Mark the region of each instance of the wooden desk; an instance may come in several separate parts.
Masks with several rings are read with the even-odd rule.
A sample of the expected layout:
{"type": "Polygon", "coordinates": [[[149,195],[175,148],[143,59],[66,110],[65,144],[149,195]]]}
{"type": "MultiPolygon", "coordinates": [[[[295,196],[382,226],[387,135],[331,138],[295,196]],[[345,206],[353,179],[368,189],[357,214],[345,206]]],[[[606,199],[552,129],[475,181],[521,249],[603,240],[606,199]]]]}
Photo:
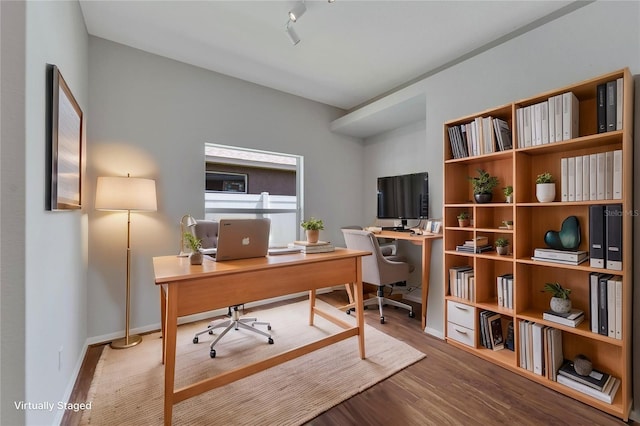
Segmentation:
{"type": "Polygon", "coordinates": [[[438,239],[442,239],[442,234],[413,235],[409,232],[388,231],[384,230],[383,231],[375,235],[380,238],[386,238],[409,241],[413,244],[422,246],[422,276],[421,280],[422,284],[421,301],[422,306],[421,319],[422,330],[424,330],[426,326],[427,304],[430,275],[430,265],[432,246],[432,241],[438,239]]]}
{"type": "Polygon", "coordinates": [[[353,336],[358,336],[359,355],[361,359],[365,359],[361,261],[361,257],[371,253],[337,248],[335,252],[304,255],[300,253],[224,262],[204,261],[202,265],[191,266],[188,258],[173,256],[157,257],[153,258],[155,282],[160,288],[163,345],[162,358],[165,368],[164,425],[171,425],[173,405],[196,395],[253,374],[353,336]],[[178,317],[268,298],[299,292],[309,290],[310,308],[309,324],[313,325],[314,315],[317,314],[343,328],[345,330],[315,342],[295,348],[275,356],[215,376],[177,390],[174,390],[177,323],[178,317]],[[346,283],[353,283],[356,289],[356,327],[315,307],[315,289],[346,283]]]}

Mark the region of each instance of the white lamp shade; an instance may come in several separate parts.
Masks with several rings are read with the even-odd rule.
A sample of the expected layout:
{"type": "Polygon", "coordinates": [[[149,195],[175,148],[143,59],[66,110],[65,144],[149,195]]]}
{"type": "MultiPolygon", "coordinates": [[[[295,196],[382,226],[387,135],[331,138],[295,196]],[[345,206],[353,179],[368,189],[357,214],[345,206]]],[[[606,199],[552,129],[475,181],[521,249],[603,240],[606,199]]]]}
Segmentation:
{"type": "Polygon", "coordinates": [[[98,177],[97,182],[96,191],[95,208],[99,210],[124,210],[147,211],[157,211],[157,203],[155,181],[150,179],[126,177],[98,177]]]}

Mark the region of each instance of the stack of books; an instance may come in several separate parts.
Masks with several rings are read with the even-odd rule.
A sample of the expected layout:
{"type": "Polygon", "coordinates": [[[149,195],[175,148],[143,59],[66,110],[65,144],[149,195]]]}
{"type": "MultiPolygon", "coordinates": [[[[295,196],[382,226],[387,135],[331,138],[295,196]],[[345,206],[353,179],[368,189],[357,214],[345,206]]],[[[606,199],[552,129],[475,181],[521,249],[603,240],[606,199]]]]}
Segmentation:
{"type": "Polygon", "coordinates": [[[493,248],[488,242],[488,238],[485,236],[479,236],[471,240],[466,240],[464,244],[456,246],[456,251],[474,253],[482,253],[487,251],[491,251],[493,248]]]}
{"type": "Polygon", "coordinates": [[[288,246],[294,248],[299,248],[302,253],[318,253],[331,252],[335,251],[335,247],[329,242],[324,241],[320,241],[313,243],[306,241],[296,241],[288,246]]]}
{"type": "Polygon", "coordinates": [[[567,313],[558,313],[551,310],[548,310],[543,313],[543,319],[567,326],[571,327],[575,327],[583,321],[585,317],[583,311],[578,309],[573,309],[567,313]]]}
{"type": "Polygon", "coordinates": [[[580,251],[558,250],[546,248],[535,248],[534,253],[533,260],[566,264],[573,265],[577,265],[589,259],[587,251],[580,251]]]}
{"type": "Polygon", "coordinates": [[[576,372],[572,361],[566,361],[558,371],[557,378],[557,382],[604,402],[611,404],[620,385],[620,379],[594,369],[589,375],[585,376],[581,375],[576,372]]]}

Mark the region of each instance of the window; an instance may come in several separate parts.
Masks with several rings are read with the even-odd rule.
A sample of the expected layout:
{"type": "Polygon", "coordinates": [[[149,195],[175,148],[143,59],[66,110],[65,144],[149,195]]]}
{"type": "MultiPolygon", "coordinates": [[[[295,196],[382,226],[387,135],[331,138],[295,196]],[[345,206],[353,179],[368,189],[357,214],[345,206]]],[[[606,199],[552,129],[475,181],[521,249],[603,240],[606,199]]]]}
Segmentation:
{"type": "Polygon", "coordinates": [[[271,231],[270,242],[271,246],[284,246],[288,243],[298,239],[299,224],[302,216],[302,156],[269,152],[212,144],[205,144],[205,218],[211,220],[219,220],[223,218],[259,218],[266,217],[271,219],[271,231]]]}

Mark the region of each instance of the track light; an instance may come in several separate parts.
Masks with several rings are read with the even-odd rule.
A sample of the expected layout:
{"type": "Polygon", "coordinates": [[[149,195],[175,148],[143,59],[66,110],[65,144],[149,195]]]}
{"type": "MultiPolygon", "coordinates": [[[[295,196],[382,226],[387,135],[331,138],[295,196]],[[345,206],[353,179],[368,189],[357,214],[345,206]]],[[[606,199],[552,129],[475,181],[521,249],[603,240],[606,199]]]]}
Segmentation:
{"type": "Polygon", "coordinates": [[[291,24],[293,22],[289,21],[288,21],[286,25],[286,31],[291,41],[294,46],[296,45],[300,42],[300,38],[299,37],[294,29],[291,24]]]}
{"type": "Polygon", "coordinates": [[[299,1],[289,12],[289,19],[293,22],[297,22],[297,21],[306,11],[306,7],[303,1],[299,1]]]}

